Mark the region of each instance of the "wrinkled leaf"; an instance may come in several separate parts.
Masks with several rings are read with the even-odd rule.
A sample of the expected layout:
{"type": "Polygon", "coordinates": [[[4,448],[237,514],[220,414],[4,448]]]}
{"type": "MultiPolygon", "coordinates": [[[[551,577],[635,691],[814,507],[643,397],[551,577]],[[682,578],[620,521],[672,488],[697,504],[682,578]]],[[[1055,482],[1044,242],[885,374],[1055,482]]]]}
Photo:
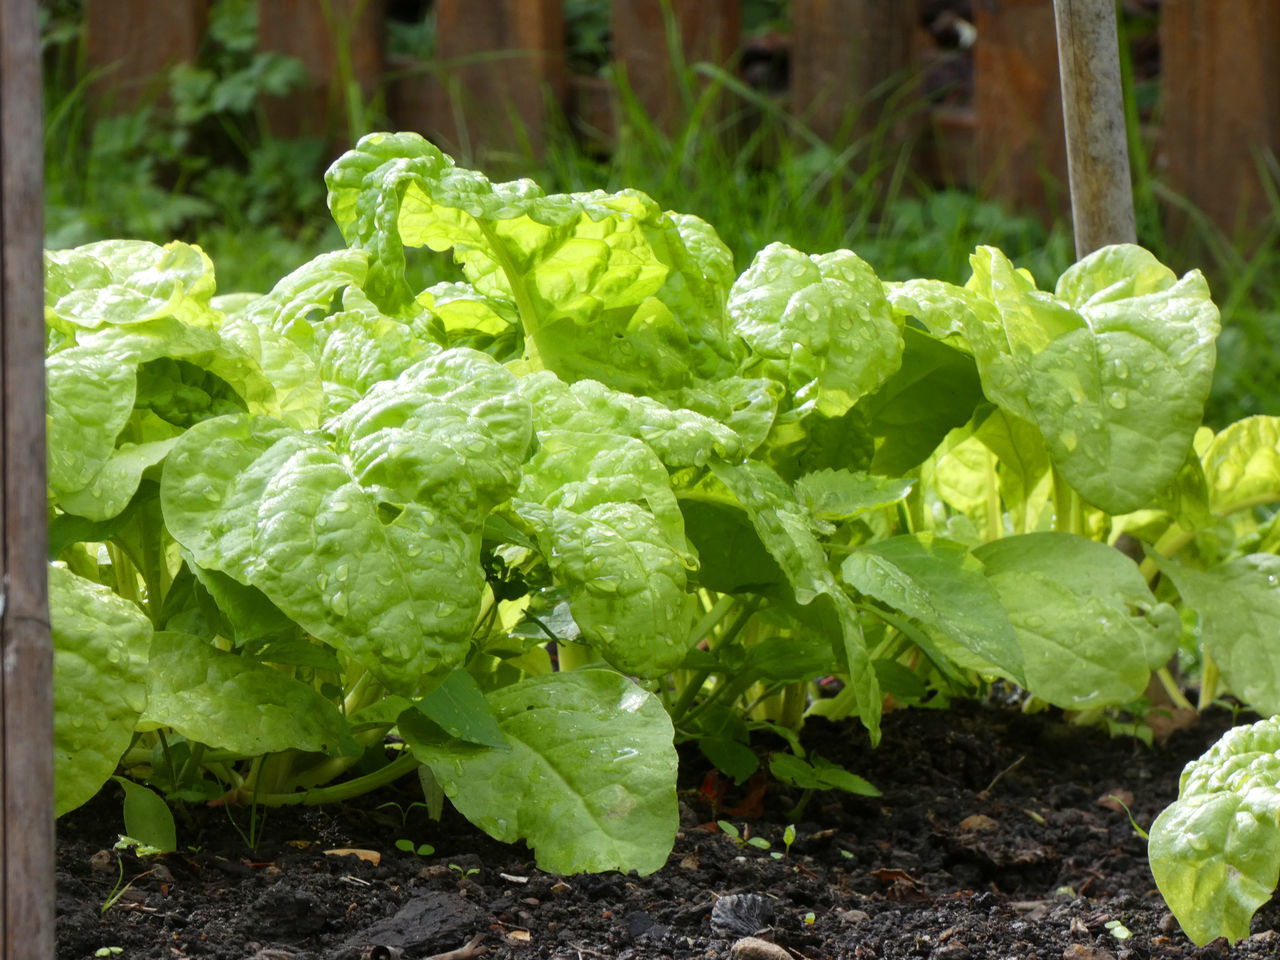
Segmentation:
{"type": "Polygon", "coordinates": [[[534,850],[539,868],[554,873],[617,870],[649,874],[665,865],[678,825],[675,777],[677,763],[671,721],[657,699],[621,675],[602,670],[581,670],[528,680],[491,692],[487,698],[509,748],[502,751],[454,740],[419,741],[402,729],[416,757],[429,765],[450,800],[467,819],[502,843],[524,839],[534,850]]]}

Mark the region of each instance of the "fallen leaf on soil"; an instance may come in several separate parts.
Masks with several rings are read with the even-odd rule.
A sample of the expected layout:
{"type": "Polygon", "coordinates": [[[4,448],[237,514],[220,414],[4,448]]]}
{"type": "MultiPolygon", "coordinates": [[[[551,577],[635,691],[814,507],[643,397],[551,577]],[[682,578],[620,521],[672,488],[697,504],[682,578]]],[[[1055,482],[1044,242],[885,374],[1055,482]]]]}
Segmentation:
{"type": "Polygon", "coordinates": [[[1118,813],[1127,813],[1125,807],[1132,807],[1135,800],[1134,794],[1128,790],[1120,788],[1109,791],[1097,799],[1096,804],[1118,813]]]}
{"type": "Polygon", "coordinates": [[[371,850],[356,848],[336,848],[323,851],[326,856],[355,856],[361,860],[372,864],[376,866],[380,864],[381,856],[379,852],[371,850]]]}
{"type": "Polygon", "coordinates": [[[963,832],[983,832],[995,830],[1000,826],[997,821],[990,817],[982,814],[975,814],[964,819],[959,825],[959,829],[963,832]]]}
{"type": "Polygon", "coordinates": [[[1064,951],[1064,960],[1115,960],[1115,955],[1103,948],[1079,944],[1071,944],[1064,951]]]}

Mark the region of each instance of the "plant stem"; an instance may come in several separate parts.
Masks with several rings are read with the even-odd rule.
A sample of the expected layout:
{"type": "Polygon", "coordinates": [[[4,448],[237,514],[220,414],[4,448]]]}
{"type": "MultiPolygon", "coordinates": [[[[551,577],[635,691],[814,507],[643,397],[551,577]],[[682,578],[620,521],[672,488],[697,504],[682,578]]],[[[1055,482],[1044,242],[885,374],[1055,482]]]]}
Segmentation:
{"type": "Polygon", "coordinates": [[[1202,711],[1208,707],[1216,696],[1219,679],[1219,670],[1214,660],[1207,651],[1202,649],[1202,656],[1203,660],[1200,690],[1198,700],[1198,709],[1202,711]]]}
{"type": "MultiPolygon", "coordinates": [[[[708,669],[698,671],[683,689],[671,712],[673,723],[678,724],[685,716],[697,695],[713,671],[708,669]]],[[[737,636],[755,614],[760,601],[755,600],[742,604],[740,613],[727,630],[718,637],[708,641],[709,652],[714,652],[737,636]]],[[[713,691],[712,699],[719,695],[713,691]]]]}
{"type": "MultiPolygon", "coordinates": [[[[1163,666],[1156,671],[1157,678],[1176,707],[1183,709],[1195,709],[1178,686],[1167,666],[1163,666]]],[[[1202,704],[1200,709],[1204,709],[1202,704]]]]}
{"type": "Polygon", "coordinates": [[[256,803],[263,806],[314,805],[349,800],[391,783],[416,769],[419,763],[411,754],[406,753],[374,772],[342,783],[298,792],[257,794],[256,803]]]}

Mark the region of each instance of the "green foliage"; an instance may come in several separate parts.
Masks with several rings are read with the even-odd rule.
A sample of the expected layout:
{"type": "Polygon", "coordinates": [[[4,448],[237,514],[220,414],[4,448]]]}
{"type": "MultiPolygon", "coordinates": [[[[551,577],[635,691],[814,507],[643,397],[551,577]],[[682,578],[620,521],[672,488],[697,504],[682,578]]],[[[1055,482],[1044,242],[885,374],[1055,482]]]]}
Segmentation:
{"type": "MultiPolygon", "coordinates": [[[[187,243],[97,242],[47,257],[52,587],[58,682],[59,812],[83,803],[118,768],[170,797],[267,806],[350,798],[416,770],[433,811],[444,799],[497,839],[527,841],[547,870],[658,870],[676,831],[675,742],[693,741],[738,780],[758,768],[749,734],[763,728],[793,739],[808,714],[859,718],[874,744],[885,708],[980,693],[996,678],[1018,684],[1029,698],[1111,721],[1137,709],[1149,681],[1179,649],[1205,664],[1203,682],[1266,708],[1280,697],[1262,642],[1280,601],[1274,588],[1277,426],[1263,417],[1215,433],[1200,423],[1213,365],[1217,312],[1198,273],[1178,278],[1139,247],[1107,247],[1070,268],[1050,293],[992,247],[977,248],[965,287],[927,278],[888,284],[851,251],[808,254],[777,242],[736,277],[728,248],[704,220],[664,210],[636,189],[551,195],[527,179],[497,184],[410,133],[369,135],[329,168],[329,207],[349,247],[312,258],[261,296],[217,296],[211,260],[187,243]],[[463,279],[427,286],[408,267],[415,255],[453,261],[463,279]],[[1111,546],[1123,533],[1149,553],[1143,565],[1111,546]]],[[[875,792],[855,774],[797,750],[770,758],[771,775],[802,791],[875,792]]]]}
{"type": "Polygon", "coordinates": [[[1150,830],[1149,851],[1152,871],[1161,892],[1185,932],[1198,946],[1222,936],[1234,941],[1248,936],[1253,913],[1270,899],[1280,877],[1280,741],[1280,722],[1275,718],[1232,729],[1199,759],[1189,764],[1182,774],[1178,799],[1157,818],[1150,830]]]}

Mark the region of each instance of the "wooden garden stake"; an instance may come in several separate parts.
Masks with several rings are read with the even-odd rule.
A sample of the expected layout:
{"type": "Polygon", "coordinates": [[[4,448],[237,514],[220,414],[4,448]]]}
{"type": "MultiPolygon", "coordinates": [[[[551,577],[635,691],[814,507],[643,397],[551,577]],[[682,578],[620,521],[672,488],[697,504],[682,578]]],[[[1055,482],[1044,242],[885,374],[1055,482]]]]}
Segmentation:
{"type": "Polygon", "coordinates": [[[52,652],[48,614],[44,375],[41,68],[36,0],[0,0],[0,652],[0,960],[45,960],[54,956],[54,849],[52,652]]]}
{"type": "Polygon", "coordinates": [[[1107,244],[1136,242],[1136,233],[1121,84],[1114,0],[1054,0],[1075,246],[1077,259],[1107,244]]]}

